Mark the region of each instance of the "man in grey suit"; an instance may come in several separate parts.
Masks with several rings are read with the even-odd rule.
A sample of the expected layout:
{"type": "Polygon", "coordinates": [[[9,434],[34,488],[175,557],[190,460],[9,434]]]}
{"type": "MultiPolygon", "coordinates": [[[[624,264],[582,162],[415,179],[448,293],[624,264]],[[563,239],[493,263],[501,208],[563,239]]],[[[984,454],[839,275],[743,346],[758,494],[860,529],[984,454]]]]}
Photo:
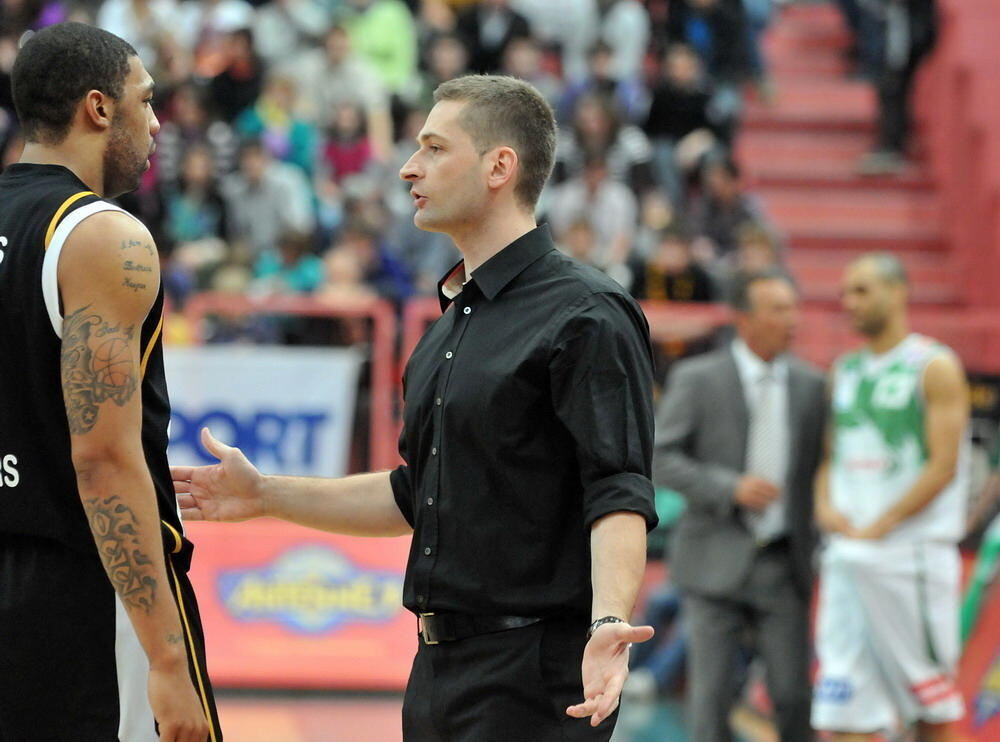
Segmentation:
{"type": "Polygon", "coordinates": [[[770,270],[739,279],[733,299],[737,336],[729,346],[676,365],[658,411],[653,468],[654,483],[681,492],[688,504],[672,538],[671,563],[674,580],[684,592],[684,613],[689,635],[689,691],[692,737],[695,742],[723,742],[731,739],[728,718],[737,690],[735,679],[739,647],[748,632],[766,667],[767,682],[782,742],[810,741],[809,608],[813,580],[811,561],[814,542],[812,491],[824,438],[825,386],[822,373],[787,353],[798,321],[797,296],[792,280],[779,271],[770,270]]]}

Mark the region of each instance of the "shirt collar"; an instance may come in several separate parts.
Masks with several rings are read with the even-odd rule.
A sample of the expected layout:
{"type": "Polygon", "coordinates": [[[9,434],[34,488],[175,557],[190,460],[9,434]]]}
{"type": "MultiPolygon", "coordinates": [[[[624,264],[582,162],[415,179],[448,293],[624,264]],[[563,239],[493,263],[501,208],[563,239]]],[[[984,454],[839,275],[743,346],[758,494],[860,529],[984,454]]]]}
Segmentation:
{"type": "Polygon", "coordinates": [[[788,367],[787,358],[784,354],[780,355],[771,362],[766,362],[754,353],[741,338],[737,337],[732,344],[732,351],[741,377],[745,383],[758,381],[769,372],[773,372],[776,381],[783,383],[787,379],[788,367]]]}
{"type": "Polygon", "coordinates": [[[505,247],[474,271],[473,275],[465,277],[464,260],[455,265],[438,284],[439,299],[443,312],[461,292],[465,282],[474,281],[486,300],[493,300],[517,275],[543,255],[555,249],[548,226],[541,225],[523,235],[505,247]]]}

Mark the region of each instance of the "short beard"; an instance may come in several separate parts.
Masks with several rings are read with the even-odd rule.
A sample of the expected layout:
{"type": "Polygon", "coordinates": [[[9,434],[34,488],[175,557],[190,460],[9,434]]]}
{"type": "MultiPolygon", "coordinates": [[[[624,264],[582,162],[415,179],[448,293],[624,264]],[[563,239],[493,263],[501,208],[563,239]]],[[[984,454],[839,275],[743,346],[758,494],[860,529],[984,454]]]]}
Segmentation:
{"type": "Polygon", "coordinates": [[[109,140],[103,157],[104,173],[104,195],[108,198],[113,198],[122,194],[136,190],[139,186],[145,167],[146,156],[131,145],[120,113],[116,112],[112,118],[109,140]]]}

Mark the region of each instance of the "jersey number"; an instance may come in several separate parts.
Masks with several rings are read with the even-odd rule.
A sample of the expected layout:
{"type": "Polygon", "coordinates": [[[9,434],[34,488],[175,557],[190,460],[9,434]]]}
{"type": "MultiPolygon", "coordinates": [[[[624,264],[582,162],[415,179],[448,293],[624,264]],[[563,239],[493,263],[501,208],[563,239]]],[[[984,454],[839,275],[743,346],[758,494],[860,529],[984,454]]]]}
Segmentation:
{"type": "Polygon", "coordinates": [[[6,236],[0,236],[0,263],[2,263],[5,256],[4,250],[2,248],[6,247],[8,243],[6,236]]]}

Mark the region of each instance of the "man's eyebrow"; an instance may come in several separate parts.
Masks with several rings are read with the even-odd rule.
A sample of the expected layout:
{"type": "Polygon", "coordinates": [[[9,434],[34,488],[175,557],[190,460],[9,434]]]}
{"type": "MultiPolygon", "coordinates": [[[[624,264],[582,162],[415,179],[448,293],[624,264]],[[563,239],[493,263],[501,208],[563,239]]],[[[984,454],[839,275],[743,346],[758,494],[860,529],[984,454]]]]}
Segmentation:
{"type": "Polygon", "coordinates": [[[447,141],[447,137],[440,134],[432,131],[422,132],[417,136],[416,140],[418,143],[422,143],[432,138],[444,141],[447,141]]]}
{"type": "Polygon", "coordinates": [[[152,94],[155,90],[156,84],[155,86],[155,81],[152,80],[143,86],[143,90],[144,94],[152,94]]]}

